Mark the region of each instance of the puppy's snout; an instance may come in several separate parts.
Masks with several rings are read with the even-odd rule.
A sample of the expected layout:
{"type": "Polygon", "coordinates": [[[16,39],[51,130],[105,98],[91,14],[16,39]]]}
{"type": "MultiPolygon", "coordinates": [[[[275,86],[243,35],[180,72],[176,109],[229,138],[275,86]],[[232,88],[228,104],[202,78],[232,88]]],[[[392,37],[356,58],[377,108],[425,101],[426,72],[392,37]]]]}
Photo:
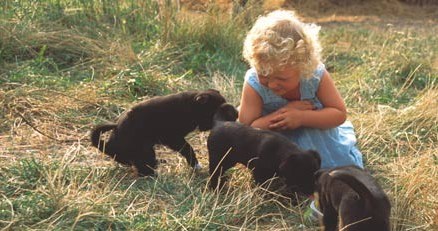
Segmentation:
{"type": "Polygon", "coordinates": [[[300,192],[305,195],[310,195],[314,193],[314,189],[313,185],[292,185],[294,186],[290,186],[290,190],[294,191],[295,192],[300,192]]]}
{"type": "Polygon", "coordinates": [[[222,117],[222,120],[227,121],[235,121],[238,117],[238,112],[235,107],[230,104],[226,103],[223,103],[219,108],[217,112],[215,113],[220,117],[222,117]]]}

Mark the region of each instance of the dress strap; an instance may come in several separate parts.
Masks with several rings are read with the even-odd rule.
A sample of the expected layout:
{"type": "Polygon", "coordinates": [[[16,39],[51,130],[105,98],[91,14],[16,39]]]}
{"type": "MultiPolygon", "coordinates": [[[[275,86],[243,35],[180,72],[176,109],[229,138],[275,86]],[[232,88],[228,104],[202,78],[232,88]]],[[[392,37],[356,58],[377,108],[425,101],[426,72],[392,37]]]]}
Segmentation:
{"type": "Polygon", "coordinates": [[[248,83],[262,98],[264,102],[266,100],[264,99],[267,94],[266,90],[260,83],[255,69],[253,67],[246,72],[244,80],[248,83]]]}
{"type": "Polygon", "coordinates": [[[319,86],[321,80],[324,75],[325,69],[325,65],[321,63],[318,66],[311,77],[309,78],[302,77],[300,81],[300,88],[301,100],[309,100],[313,102],[318,109],[321,109],[323,106],[319,101],[317,97],[317,93],[319,86]]]}

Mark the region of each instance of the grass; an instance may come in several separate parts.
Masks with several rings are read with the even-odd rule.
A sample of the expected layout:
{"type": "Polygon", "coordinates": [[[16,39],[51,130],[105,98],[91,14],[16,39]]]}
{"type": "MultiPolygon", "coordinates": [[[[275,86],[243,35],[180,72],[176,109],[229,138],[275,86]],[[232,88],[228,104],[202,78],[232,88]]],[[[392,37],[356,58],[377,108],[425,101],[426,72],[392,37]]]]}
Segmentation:
{"type": "MultiPolygon", "coordinates": [[[[219,194],[205,188],[208,181],[206,139],[208,133],[193,132],[188,138],[204,167],[200,172],[192,172],[183,158],[165,147],[158,147],[158,157],[168,161],[159,166],[157,178],[137,178],[131,169],[117,165],[89,145],[88,134],[90,127],[103,121],[111,121],[136,102],[153,96],[191,89],[215,88],[220,90],[231,103],[238,105],[243,76],[247,67],[241,60],[241,46],[245,33],[262,8],[248,7],[232,18],[228,14],[226,1],[189,8],[204,1],[187,1],[180,7],[172,1],[65,1],[61,0],[27,1],[6,1],[0,4],[0,161],[0,229],[7,230],[271,230],[319,230],[318,225],[303,219],[304,203],[294,207],[287,199],[254,185],[246,168],[237,167],[228,172],[231,178],[229,187],[219,194]]],[[[391,199],[393,208],[391,218],[392,230],[433,230],[438,228],[438,192],[436,188],[438,184],[438,103],[437,73],[438,59],[437,24],[432,15],[434,6],[422,7],[395,5],[387,16],[363,13],[358,19],[358,12],[350,6],[327,7],[328,2],[314,1],[307,5],[301,0],[294,5],[290,3],[287,7],[298,7],[308,21],[316,21],[322,26],[321,37],[326,67],[332,75],[348,106],[349,118],[355,126],[360,148],[364,155],[366,166],[378,180],[391,199]],[[419,18],[405,12],[424,12],[426,16],[419,18]],[[321,14],[317,14],[310,9],[319,9],[321,14]]],[[[395,4],[394,0],[382,4],[395,4]]]]}

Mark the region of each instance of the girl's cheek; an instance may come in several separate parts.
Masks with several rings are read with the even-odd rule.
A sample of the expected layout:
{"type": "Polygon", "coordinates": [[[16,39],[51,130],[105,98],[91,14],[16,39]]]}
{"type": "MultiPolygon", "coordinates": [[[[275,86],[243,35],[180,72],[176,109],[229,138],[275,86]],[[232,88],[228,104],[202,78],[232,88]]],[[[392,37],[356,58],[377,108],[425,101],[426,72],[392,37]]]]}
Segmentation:
{"type": "Polygon", "coordinates": [[[264,86],[267,86],[268,85],[268,81],[263,79],[259,79],[260,83],[264,86]]]}

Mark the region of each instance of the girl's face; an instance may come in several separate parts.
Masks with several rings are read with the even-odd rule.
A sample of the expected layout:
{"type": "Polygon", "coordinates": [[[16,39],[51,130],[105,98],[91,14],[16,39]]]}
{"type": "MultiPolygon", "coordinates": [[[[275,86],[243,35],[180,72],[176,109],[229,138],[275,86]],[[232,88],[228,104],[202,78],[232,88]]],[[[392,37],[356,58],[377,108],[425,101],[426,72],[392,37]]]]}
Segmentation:
{"type": "Polygon", "coordinates": [[[281,96],[285,96],[292,91],[296,91],[299,86],[300,78],[300,73],[298,68],[285,68],[284,70],[275,72],[267,76],[259,76],[259,80],[261,84],[267,87],[271,90],[277,95],[281,96]]]}

